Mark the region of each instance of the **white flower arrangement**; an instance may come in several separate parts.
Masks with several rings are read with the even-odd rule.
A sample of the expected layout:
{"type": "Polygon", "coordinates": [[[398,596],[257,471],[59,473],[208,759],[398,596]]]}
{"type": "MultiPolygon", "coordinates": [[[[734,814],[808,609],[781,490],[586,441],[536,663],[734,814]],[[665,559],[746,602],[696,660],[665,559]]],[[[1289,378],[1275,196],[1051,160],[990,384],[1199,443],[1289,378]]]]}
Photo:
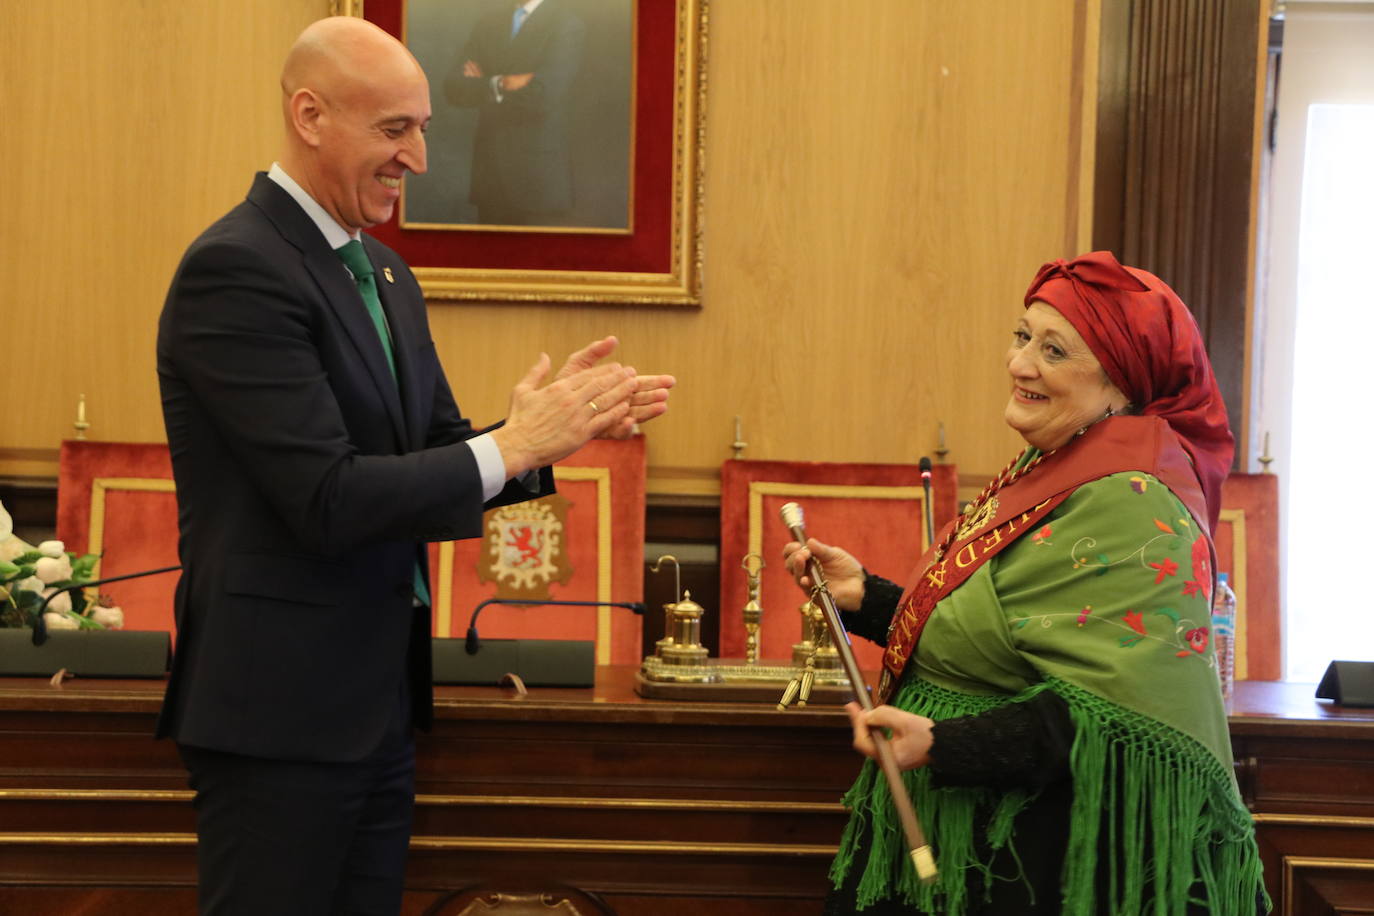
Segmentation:
{"type": "Polygon", "coordinates": [[[79,556],[66,550],[63,542],[55,540],[44,541],[34,549],[13,536],[12,518],[0,503],[0,627],[33,627],[42,608],[44,623],[49,629],[117,629],[123,626],[123,613],[106,595],[93,602],[81,589],[58,593],[63,588],[91,581],[98,554],[79,556]],[[53,595],[44,608],[43,601],[53,595]]]}

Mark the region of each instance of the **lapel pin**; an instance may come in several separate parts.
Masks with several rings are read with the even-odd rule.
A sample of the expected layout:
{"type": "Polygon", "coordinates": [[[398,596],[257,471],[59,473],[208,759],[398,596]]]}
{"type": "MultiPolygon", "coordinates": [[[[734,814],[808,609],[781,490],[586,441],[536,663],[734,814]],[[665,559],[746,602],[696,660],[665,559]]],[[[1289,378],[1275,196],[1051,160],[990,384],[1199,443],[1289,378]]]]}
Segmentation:
{"type": "Polygon", "coordinates": [[[390,267],[383,267],[383,273],[388,283],[395,283],[394,278],[390,267]]]}

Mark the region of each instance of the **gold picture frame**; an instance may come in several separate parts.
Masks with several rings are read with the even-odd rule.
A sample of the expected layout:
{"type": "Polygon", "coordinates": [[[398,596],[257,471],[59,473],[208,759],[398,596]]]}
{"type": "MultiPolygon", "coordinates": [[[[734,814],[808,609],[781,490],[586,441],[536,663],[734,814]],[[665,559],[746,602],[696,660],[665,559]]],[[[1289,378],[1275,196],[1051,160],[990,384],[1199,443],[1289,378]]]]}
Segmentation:
{"type": "MultiPolygon", "coordinates": [[[[631,185],[634,210],[628,233],[594,233],[548,229],[532,232],[488,232],[449,228],[403,228],[397,217],[368,231],[407,259],[428,300],[676,306],[700,306],[702,299],[702,234],[704,207],[704,123],[709,0],[633,0],[635,53],[633,133],[636,153],[631,185]]],[[[403,38],[407,0],[335,0],[334,11],[362,17],[403,38]]]]}

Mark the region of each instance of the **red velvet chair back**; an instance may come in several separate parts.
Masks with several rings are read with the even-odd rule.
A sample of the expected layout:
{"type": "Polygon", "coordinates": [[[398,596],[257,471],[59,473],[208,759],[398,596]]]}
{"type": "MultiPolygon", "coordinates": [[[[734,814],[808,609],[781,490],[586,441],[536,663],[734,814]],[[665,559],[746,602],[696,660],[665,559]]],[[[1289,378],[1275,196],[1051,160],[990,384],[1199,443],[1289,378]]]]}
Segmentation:
{"type": "Polygon", "coordinates": [[[1229,572],[1231,586],[1237,597],[1235,675],[1236,679],[1275,680],[1281,678],[1281,602],[1278,549],[1278,479],[1275,475],[1232,473],[1223,484],[1221,512],[1215,536],[1218,572],[1229,572]]]}
{"type": "MultiPolygon", "coordinates": [[[[464,636],[472,610],[483,600],[532,589],[557,600],[642,602],[643,598],[643,550],[645,527],[645,443],[642,435],[623,441],[594,441],[554,467],[557,494],[539,500],[486,513],[484,538],[430,545],[430,561],[436,637],[464,636]],[[513,561],[528,559],[532,571],[526,576],[510,565],[491,569],[491,559],[503,555],[513,561]]],[[[478,626],[483,638],[529,638],[595,640],[598,664],[632,664],[641,661],[642,618],[624,608],[490,605],[483,611],[478,626]]]]}
{"type": "MultiPolygon", "coordinates": [[[[738,658],[744,655],[745,633],[740,611],[747,600],[747,575],[741,564],[746,554],[757,553],[764,559],[759,600],[764,609],[760,632],[760,659],[790,661],[791,647],[802,636],[799,608],[806,598],[787,574],[782,561],[782,546],[792,538],[780,521],[779,508],[791,500],[803,507],[808,535],[850,551],[871,571],[903,583],[927,545],[924,518],[925,497],[918,468],[914,465],[856,464],[730,460],[721,467],[720,633],[722,658],[738,658]]],[[[954,465],[936,465],[932,474],[932,505],[936,530],[957,513],[957,471],[954,465]]],[[[876,672],[881,666],[882,649],[857,637],[852,641],[861,669],[876,672]]]]}
{"type": "MultiPolygon", "coordinates": [[[[62,443],[59,458],[57,536],[71,552],[100,554],[96,578],[177,565],[177,508],[169,454],[166,444],[102,442],[71,440],[62,443]]],[[[98,591],[109,594],[125,613],[125,629],[175,631],[174,599],[176,572],[104,585],[98,591]]]]}
{"type": "MultiPolygon", "coordinates": [[[[57,533],[71,551],[102,553],[97,575],[108,576],[177,564],[177,510],[167,445],[70,441],[63,443],[59,464],[57,533]]],[[[549,515],[559,516],[558,580],[549,586],[550,597],[567,600],[641,601],[643,597],[643,555],[645,488],[645,444],[641,436],[623,442],[595,441],[555,467],[558,494],[537,504],[552,505],[549,515]]],[[[488,638],[534,637],[596,640],[599,663],[638,663],[642,620],[628,610],[613,608],[521,607],[494,606],[483,612],[480,630],[488,638]]],[[[488,539],[434,544],[429,547],[436,636],[463,636],[471,610],[483,599],[500,595],[500,582],[479,579],[479,561],[482,551],[501,550],[489,525],[488,539]]],[[[127,629],[174,630],[173,601],[177,575],[171,573],[101,587],[124,609],[127,629]]],[[[500,509],[486,514],[490,522],[500,509]]]]}

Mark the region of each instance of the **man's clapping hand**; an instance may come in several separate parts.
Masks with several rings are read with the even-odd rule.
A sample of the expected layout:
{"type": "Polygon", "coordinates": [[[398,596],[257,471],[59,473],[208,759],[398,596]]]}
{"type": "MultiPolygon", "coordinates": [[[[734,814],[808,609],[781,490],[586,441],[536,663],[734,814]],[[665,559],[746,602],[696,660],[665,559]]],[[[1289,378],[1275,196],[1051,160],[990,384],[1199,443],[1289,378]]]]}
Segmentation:
{"type": "Polygon", "coordinates": [[[668,394],[676,379],[669,375],[639,376],[633,368],[614,363],[600,364],[617,346],[615,337],[604,338],[571,355],[549,384],[542,385],[550,369],[549,356],[543,353],[512,391],[509,414],[504,425],[491,433],[502,454],[508,478],[555,462],[577,450],[593,437],[627,438],[638,425],[666,412],[668,394]]]}

